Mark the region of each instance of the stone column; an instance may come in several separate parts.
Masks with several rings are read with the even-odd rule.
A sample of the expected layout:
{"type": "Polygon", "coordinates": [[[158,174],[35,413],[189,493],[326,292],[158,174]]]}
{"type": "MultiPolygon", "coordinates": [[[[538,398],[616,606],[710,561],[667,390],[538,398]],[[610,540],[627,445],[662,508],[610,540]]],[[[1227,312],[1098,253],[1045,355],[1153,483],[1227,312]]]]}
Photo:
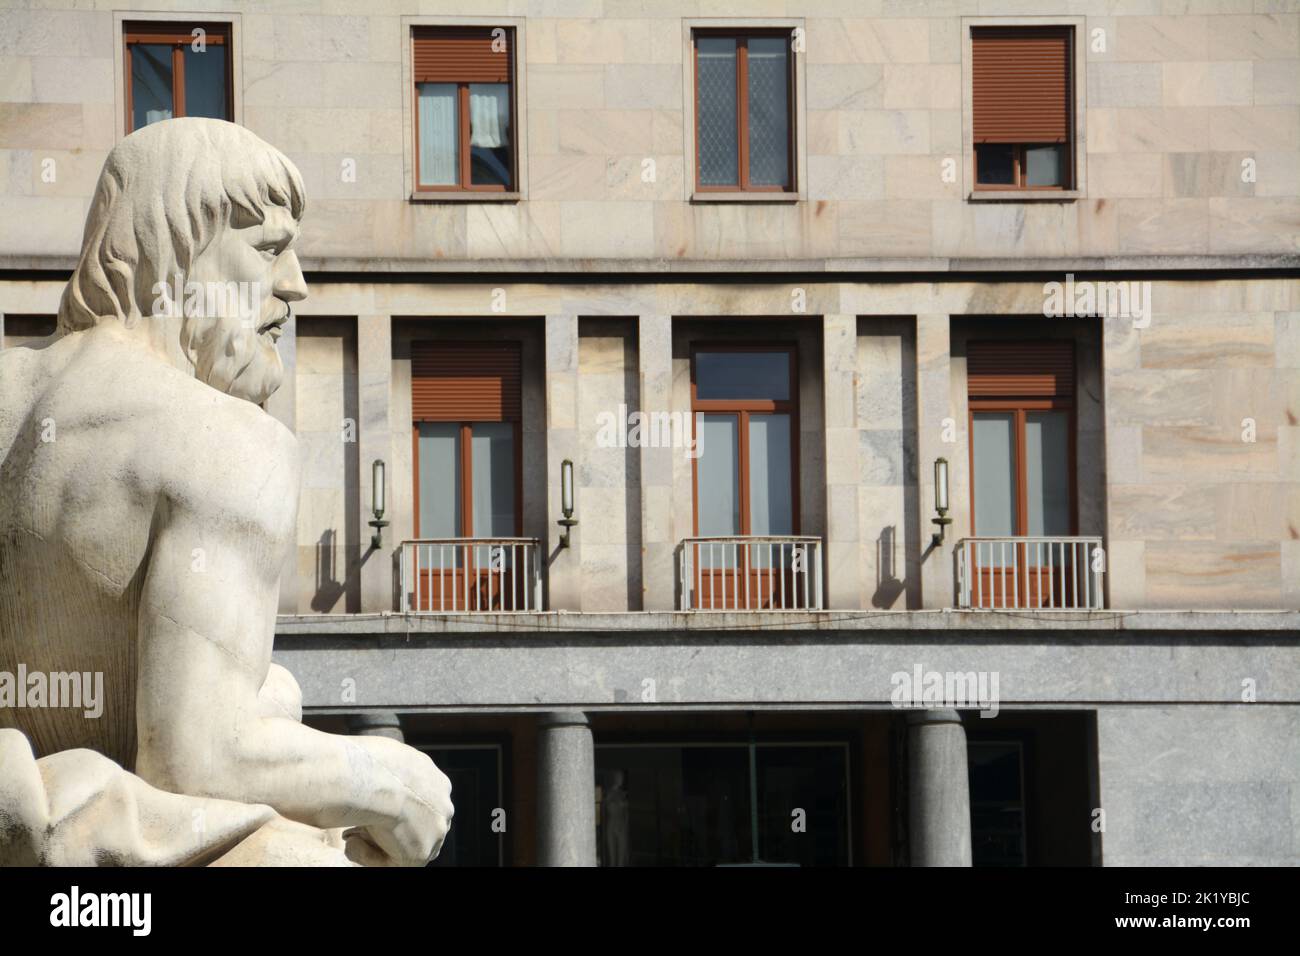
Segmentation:
{"type": "Polygon", "coordinates": [[[860,481],[858,455],[859,445],[856,418],[857,316],[837,314],[823,316],[823,374],[825,425],[826,540],[827,605],[828,609],[858,609],[864,606],[859,570],[862,564],[858,499],[860,481]]]}
{"type": "Polygon", "coordinates": [[[348,719],[348,728],[353,735],[386,737],[401,743],[405,742],[404,734],[401,725],[399,715],[393,711],[372,711],[351,715],[348,719]]]}
{"type": "Polygon", "coordinates": [[[595,781],[593,737],[585,714],[578,711],[563,711],[544,714],[538,724],[538,864],[542,866],[597,866],[595,803],[595,781]]]}
{"type": "Polygon", "coordinates": [[[578,325],[577,315],[563,314],[545,316],[546,405],[547,409],[547,495],[548,531],[547,542],[549,610],[581,611],[581,524],[571,528],[569,548],[559,548],[563,530],[557,523],[563,516],[561,509],[561,465],[566,458],[574,462],[575,519],[583,521],[576,469],[580,467],[579,424],[577,419],[578,325]]]}
{"type": "MultiPolygon", "coordinates": [[[[297,316],[291,312],[276,346],[284,369],[281,386],[267,399],[265,406],[267,412],[282,423],[292,432],[297,433],[296,395],[297,387],[296,352],[296,328],[297,316]]],[[[298,562],[301,543],[297,541],[295,528],[295,542],[281,570],[278,614],[296,614],[298,610],[299,587],[298,582],[298,562]]]]}
{"type": "MultiPolygon", "coordinates": [[[[676,577],[673,500],[673,448],[643,446],[640,450],[642,570],[643,610],[675,610],[676,577]]],[[[672,315],[640,315],[638,323],[639,392],[641,410],[647,412],[668,412],[672,410],[672,315]]]]}
{"type": "Polygon", "coordinates": [[[384,459],[386,476],[385,519],[392,520],[392,489],[393,443],[389,417],[392,376],[391,318],[386,315],[358,316],[357,352],[358,370],[358,392],[359,494],[361,545],[361,612],[394,611],[393,588],[393,559],[398,546],[398,529],[391,525],[384,529],[382,549],[370,550],[372,530],[367,523],[372,519],[372,464],[375,459],[384,459]]]}
{"type": "Polygon", "coordinates": [[[965,732],[957,712],[950,709],[908,711],[908,797],[910,862],[912,866],[970,866],[972,861],[968,764],[965,732]]]}
{"type": "Polygon", "coordinates": [[[917,315],[917,351],[918,481],[922,607],[929,609],[952,607],[954,603],[954,579],[953,554],[960,521],[948,526],[944,544],[931,549],[932,534],[939,528],[931,522],[936,515],[934,507],[934,461],[943,456],[949,461],[950,514],[965,512],[964,502],[970,500],[959,495],[958,473],[965,469],[957,459],[963,454],[965,423],[957,421],[952,405],[950,317],[945,314],[917,315]],[[944,442],[945,431],[951,431],[954,441],[944,442]]]}

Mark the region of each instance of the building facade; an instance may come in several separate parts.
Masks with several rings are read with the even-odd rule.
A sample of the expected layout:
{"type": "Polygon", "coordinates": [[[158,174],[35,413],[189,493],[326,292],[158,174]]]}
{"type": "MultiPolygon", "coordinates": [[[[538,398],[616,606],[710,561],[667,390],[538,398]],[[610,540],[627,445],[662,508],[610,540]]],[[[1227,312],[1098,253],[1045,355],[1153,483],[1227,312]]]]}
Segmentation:
{"type": "Polygon", "coordinates": [[[854,1],[536,0],[472,4],[418,0],[187,3],[7,2],[0,16],[0,334],[4,348],[49,336],[104,156],[131,129],[172,116],[209,115],[246,125],[297,164],[309,197],[297,250],[311,290],[278,343],[288,375],[266,409],[297,434],[302,468],[297,550],[283,569],[276,655],[301,681],[308,721],[337,731],[394,735],[429,751],[453,779],[457,818],[440,863],[566,865],[1297,864],[1300,852],[1300,3],[1289,0],[854,1]]]}

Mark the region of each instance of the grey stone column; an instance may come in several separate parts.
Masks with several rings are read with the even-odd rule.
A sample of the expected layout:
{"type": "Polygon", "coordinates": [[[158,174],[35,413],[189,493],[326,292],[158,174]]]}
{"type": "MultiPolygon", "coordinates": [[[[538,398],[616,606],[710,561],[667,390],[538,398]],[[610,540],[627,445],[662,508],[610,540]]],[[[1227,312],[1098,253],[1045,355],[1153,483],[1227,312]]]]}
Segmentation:
{"type": "Polygon", "coordinates": [[[908,791],[910,861],[912,866],[970,866],[972,861],[968,764],[965,730],[955,709],[939,709],[908,712],[908,791]]]}
{"type": "Polygon", "coordinates": [[[348,719],[348,728],[353,735],[386,737],[404,743],[405,740],[398,713],[391,711],[374,711],[351,715],[348,719]]]}
{"type": "Polygon", "coordinates": [[[586,715],[578,711],[544,713],[538,725],[538,863],[542,866],[597,866],[593,737],[586,715]]]}

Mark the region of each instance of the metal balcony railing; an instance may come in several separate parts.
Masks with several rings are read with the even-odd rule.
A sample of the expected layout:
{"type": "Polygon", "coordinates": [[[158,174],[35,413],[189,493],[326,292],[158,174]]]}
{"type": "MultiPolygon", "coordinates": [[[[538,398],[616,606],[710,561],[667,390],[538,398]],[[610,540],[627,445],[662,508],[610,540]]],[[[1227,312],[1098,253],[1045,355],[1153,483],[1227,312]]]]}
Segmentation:
{"type": "Polygon", "coordinates": [[[822,567],[822,540],[817,536],[768,536],[693,537],[684,539],[678,549],[680,610],[742,610],[746,611],[819,610],[823,608],[822,567]]]}
{"type": "Polygon", "coordinates": [[[965,609],[1099,610],[1104,607],[1100,537],[978,537],[959,540],[957,548],[958,607],[965,609]]]}
{"type": "Polygon", "coordinates": [[[481,613],[543,610],[538,540],[534,538],[444,538],[411,540],[402,542],[400,559],[401,611],[411,613],[481,613]]]}

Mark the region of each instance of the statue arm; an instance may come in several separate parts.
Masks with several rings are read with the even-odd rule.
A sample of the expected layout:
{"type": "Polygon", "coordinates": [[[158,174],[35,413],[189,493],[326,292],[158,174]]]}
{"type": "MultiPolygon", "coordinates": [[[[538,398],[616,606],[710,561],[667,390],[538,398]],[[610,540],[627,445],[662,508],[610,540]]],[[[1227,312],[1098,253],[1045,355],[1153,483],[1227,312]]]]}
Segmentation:
{"type": "Polygon", "coordinates": [[[285,711],[288,672],[269,674],[282,550],[244,525],[235,527],[175,504],[165,504],[156,518],[152,550],[141,596],[137,672],[137,773],[151,784],[173,792],[269,805],[288,818],[321,827],[363,827],[374,843],[399,862],[423,863],[441,842],[450,820],[449,782],[426,755],[385,738],[335,736],[304,726],[285,711]]]}

